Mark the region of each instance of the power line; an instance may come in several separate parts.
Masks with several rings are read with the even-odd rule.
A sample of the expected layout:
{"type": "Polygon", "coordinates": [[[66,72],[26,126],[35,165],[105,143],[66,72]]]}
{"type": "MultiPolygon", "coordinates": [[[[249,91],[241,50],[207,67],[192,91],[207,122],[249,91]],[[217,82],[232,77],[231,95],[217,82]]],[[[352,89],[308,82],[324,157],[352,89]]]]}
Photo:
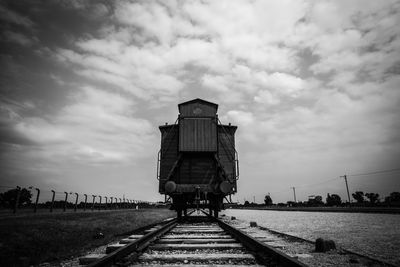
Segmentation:
{"type": "Polygon", "coordinates": [[[346,175],[349,176],[353,176],[351,177],[358,176],[364,176],[376,174],[387,173],[395,172],[400,171],[400,168],[396,168],[394,169],[382,170],[378,171],[374,171],[365,173],[352,174],[346,175]]]}
{"type": "MultiPolygon", "coordinates": [[[[335,178],[334,178],[322,181],[315,183],[308,184],[304,185],[299,185],[295,187],[297,188],[308,187],[312,187],[318,185],[326,183],[331,181],[341,179],[337,177],[335,178]]],[[[291,191],[292,187],[288,188],[290,189],[286,189],[278,191],[273,191],[269,193],[274,194],[285,192],[291,191]]]]}
{"type": "Polygon", "coordinates": [[[315,183],[308,184],[304,185],[296,186],[299,187],[309,187],[322,184],[328,182],[335,180],[336,180],[340,179],[336,177],[337,178],[334,178],[322,181],[315,183]]]}

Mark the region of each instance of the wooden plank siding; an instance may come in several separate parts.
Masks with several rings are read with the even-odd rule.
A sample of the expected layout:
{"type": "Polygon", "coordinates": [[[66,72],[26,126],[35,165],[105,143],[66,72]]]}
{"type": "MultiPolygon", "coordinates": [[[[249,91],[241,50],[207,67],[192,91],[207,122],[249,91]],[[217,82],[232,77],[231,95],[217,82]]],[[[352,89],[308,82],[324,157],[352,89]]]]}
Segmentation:
{"type": "Polygon", "coordinates": [[[178,125],[170,125],[166,126],[160,126],[159,128],[161,132],[161,152],[160,173],[159,192],[162,193],[164,192],[164,186],[168,175],[175,162],[178,158],[178,125]]]}
{"type": "Polygon", "coordinates": [[[216,118],[180,118],[179,123],[179,151],[184,152],[217,152],[217,129],[216,118]]]}
{"type": "Polygon", "coordinates": [[[170,178],[178,185],[209,185],[213,190],[218,187],[222,177],[217,177],[217,170],[220,163],[231,182],[232,182],[236,192],[236,183],[235,176],[236,172],[235,157],[235,134],[237,127],[230,125],[222,125],[218,124],[218,117],[217,113],[218,105],[210,102],[199,99],[195,99],[190,101],[182,103],[178,105],[179,111],[178,124],[172,125],[164,125],[159,127],[161,134],[161,150],[159,172],[160,177],[159,188],[159,193],[165,193],[164,187],[168,177],[179,157],[179,163],[177,166],[176,171],[170,178]],[[218,156],[217,161],[215,156],[218,156]]]}
{"type": "Polygon", "coordinates": [[[237,127],[235,126],[222,125],[218,125],[218,156],[223,167],[225,171],[228,176],[234,183],[236,189],[235,171],[236,173],[235,158],[235,134],[237,127]]]}
{"type": "Polygon", "coordinates": [[[214,181],[213,177],[215,177],[216,169],[216,165],[213,159],[210,154],[198,155],[200,154],[186,154],[184,157],[180,166],[179,173],[177,178],[177,182],[181,184],[209,184],[214,181]]]}
{"type": "Polygon", "coordinates": [[[183,117],[215,117],[217,112],[218,105],[205,101],[198,99],[195,100],[183,103],[179,105],[178,104],[180,116],[183,117]]]}

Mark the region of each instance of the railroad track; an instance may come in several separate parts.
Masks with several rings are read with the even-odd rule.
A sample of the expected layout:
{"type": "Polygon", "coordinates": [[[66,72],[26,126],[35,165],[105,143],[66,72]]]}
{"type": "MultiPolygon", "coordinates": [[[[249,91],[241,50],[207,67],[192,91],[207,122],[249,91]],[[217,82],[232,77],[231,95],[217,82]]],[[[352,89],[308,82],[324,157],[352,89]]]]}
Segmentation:
{"type": "Polygon", "coordinates": [[[205,212],[202,216],[197,216],[189,215],[179,222],[176,218],[161,226],[154,227],[146,231],[147,233],[142,236],[132,236],[131,240],[124,239],[123,244],[118,244],[108,251],[110,253],[105,256],[88,265],[89,267],[96,266],[169,266],[167,265],[207,266],[307,266],[306,265],[291,257],[251,237],[240,230],[229,225],[220,220],[207,216],[205,212]]]}

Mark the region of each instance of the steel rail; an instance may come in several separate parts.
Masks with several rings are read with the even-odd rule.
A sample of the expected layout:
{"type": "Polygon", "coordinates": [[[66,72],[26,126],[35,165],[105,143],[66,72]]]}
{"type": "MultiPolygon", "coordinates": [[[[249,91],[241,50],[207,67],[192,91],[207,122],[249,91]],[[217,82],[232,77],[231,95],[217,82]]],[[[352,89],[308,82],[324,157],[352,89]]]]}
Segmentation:
{"type": "Polygon", "coordinates": [[[130,254],[135,253],[139,253],[143,250],[153,241],[162,235],[169,231],[177,225],[177,219],[175,218],[163,226],[161,228],[147,234],[133,242],[125,246],[120,248],[96,261],[88,265],[90,267],[111,266],[113,264],[117,261],[130,254]]]}
{"type": "MultiPolygon", "coordinates": [[[[268,245],[265,244],[248,235],[240,230],[233,227],[227,224],[221,220],[213,217],[203,210],[200,210],[208,216],[203,218],[212,221],[217,222],[220,227],[238,241],[256,257],[257,261],[267,266],[298,267],[308,267],[296,259],[289,256],[268,245]]],[[[130,254],[132,258],[138,257],[140,253],[148,247],[150,243],[162,236],[178,225],[178,219],[176,218],[162,226],[162,227],[147,234],[133,242],[125,246],[120,248],[98,260],[88,265],[88,267],[111,266],[130,254]]],[[[191,218],[190,216],[185,218],[190,222],[191,218]]],[[[190,214],[194,212],[193,210],[190,214]]]]}
{"type": "Polygon", "coordinates": [[[218,223],[220,227],[231,235],[238,241],[243,244],[246,248],[254,254],[259,262],[267,266],[297,267],[307,267],[307,265],[301,262],[294,258],[289,256],[278,250],[264,243],[259,241],[240,230],[233,227],[219,219],[215,218],[211,216],[207,213],[203,211],[205,214],[218,223]]]}

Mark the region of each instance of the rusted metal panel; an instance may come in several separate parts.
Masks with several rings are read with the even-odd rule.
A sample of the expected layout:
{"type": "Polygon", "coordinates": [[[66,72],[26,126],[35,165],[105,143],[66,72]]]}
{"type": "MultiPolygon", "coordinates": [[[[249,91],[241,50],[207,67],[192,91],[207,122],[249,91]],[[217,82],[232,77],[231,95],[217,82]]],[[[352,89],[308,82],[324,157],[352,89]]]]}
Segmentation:
{"type": "Polygon", "coordinates": [[[181,118],[179,122],[179,151],[184,152],[217,152],[217,126],[215,118],[181,118]]]}
{"type": "Polygon", "coordinates": [[[218,106],[219,105],[210,102],[199,99],[194,99],[196,100],[189,101],[178,105],[181,118],[182,117],[215,117],[217,112],[218,106]]]}

